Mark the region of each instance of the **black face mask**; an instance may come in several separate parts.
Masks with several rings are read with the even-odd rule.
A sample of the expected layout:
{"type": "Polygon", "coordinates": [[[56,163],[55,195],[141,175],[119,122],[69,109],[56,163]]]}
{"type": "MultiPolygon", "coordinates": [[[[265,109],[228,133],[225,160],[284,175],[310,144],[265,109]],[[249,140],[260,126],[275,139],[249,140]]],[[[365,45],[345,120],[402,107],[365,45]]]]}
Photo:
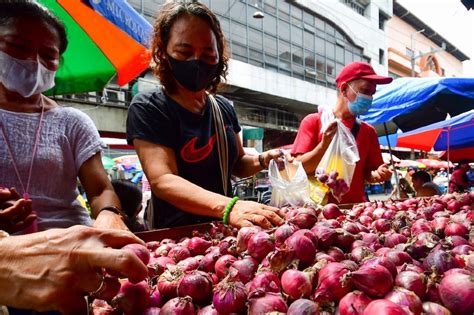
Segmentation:
{"type": "Polygon", "coordinates": [[[177,60],[168,55],[168,59],[170,60],[170,64],[173,75],[177,81],[181,85],[187,89],[194,92],[200,91],[206,88],[209,84],[215,77],[218,66],[218,64],[212,65],[204,62],[199,59],[195,59],[186,61],[177,60]]]}

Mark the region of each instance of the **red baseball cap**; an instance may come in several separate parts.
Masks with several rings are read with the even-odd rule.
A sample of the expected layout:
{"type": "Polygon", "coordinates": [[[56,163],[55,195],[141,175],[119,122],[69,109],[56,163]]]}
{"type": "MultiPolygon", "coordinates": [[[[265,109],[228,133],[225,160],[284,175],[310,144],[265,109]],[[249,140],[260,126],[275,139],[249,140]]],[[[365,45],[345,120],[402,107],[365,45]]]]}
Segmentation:
{"type": "Polygon", "coordinates": [[[340,72],[336,79],[338,89],[342,83],[345,82],[347,83],[359,79],[363,79],[371,81],[376,84],[386,84],[391,83],[393,79],[389,77],[377,75],[370,64],[363,62],[352,62],[344,67],[340,72]]]}

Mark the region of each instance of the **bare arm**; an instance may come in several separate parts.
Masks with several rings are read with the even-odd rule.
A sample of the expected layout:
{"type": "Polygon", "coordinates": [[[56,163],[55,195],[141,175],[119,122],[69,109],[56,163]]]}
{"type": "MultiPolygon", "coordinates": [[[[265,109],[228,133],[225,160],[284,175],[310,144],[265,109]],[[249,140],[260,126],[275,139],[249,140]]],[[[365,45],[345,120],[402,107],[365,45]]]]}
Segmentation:
{"type": "MultiPolygon", "coordinates": [[[[174,152],[170,148],[143,140],[135,139],[134,145],[145,173],[150,183],[153,192],[157,197],[166,201],[176,207],[185,211],[196,215],[213,217],[220,219],[223,217],[223,211],[225,207],[229,202],[231,198],[206,190],[179,176],[174,152]]],[[[275,213],[278,209],[252,202],[244,201],[238,201],[235,205],[229,218],[229,222],[238,227],[251,224],[252,223],[270,227],[274,224],[280,224],[284,221],[275,213]]]]}
{"type": "Polygon", "coordinates": [[[337,129],[337,125],[336,121],[332,121],[328,126],[324,132],[323,135],[322,141],[318,143],[316,147],[312,150],[306,153],[297,155],[295,159],[302,162],[304,168],[307,174],[314,174],[316,169],[328,147],[337,129]]]}
{"type": "Polygon", "coordinates": [[[97,219],[94,224],[95,227],[120,229],[124,230],[128,230],[121,216],[111,211],[107,210],[100,211],[105,207],[121,207],[120,202],[106,173],[102,165],[100,153],[97,153],[85,162],[84,162],[79,171],[79,179],[86,192],[87,197],[92,209],[92,216],[97,219]]]}

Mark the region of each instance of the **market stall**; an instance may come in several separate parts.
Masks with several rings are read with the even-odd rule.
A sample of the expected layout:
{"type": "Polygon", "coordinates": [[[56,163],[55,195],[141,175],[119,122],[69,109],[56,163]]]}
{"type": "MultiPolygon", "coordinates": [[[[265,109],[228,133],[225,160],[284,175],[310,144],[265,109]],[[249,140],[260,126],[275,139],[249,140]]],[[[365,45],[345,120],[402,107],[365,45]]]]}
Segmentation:
{"type": "Polygon", "coordinates": [[[94,311],[113,310],[130,314],[158,314],[159,310],[168,314],[267,314],[273,312],[292,314],[355,314],[389,314],[389,310],[398,314],[470,314],[474,311],[473,254],[473,219],[474,193],[348,205],[342,207],[332,204],[322,207],[284,208],[286,223],[276,229],[262,230],[257,227],[247,227],[239,230],[216,222],[140,233],[136,234],[148,243],[146,247],[139,245],[128,247],[149,265],[149,278],[147,282],[133,284],[125,280],[118,295],[109,301],[93,301],[94,311]]]}

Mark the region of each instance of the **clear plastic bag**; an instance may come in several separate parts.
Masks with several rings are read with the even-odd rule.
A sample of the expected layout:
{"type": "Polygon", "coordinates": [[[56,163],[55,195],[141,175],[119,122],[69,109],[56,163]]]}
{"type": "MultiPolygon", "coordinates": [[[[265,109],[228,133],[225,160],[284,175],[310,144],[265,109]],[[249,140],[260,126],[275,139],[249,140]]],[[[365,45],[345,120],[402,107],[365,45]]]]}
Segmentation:
{"type": "Polygon", "coordinates": [[[315,178],[311,182],[311,191],[310,195],[312,200],[319,204],[323,204],[328,192],[332,193],[336,200],[340,201],[343,195],[347,193],[351,184],[353,175],[357,161],[359,161],[359,153],[355,139],[350,130],[338,119],[336,119],[337,125],[337,130],[330,144],[316,169],[315,178]]]}
{"type": "Polygon", "coordinates": [[[281,208],[281,207],[286,206],[300,207],[309,204],[314,204],[311,200],[309,194],[309,185],[308,178],[301,162],[297,161],[291,162],[290,164],[286,158],[282,157],[277,160],[279,161],[271,160],[269,166],[269,177],[272,187],[272,192],[270,205],[281,208]]]}

